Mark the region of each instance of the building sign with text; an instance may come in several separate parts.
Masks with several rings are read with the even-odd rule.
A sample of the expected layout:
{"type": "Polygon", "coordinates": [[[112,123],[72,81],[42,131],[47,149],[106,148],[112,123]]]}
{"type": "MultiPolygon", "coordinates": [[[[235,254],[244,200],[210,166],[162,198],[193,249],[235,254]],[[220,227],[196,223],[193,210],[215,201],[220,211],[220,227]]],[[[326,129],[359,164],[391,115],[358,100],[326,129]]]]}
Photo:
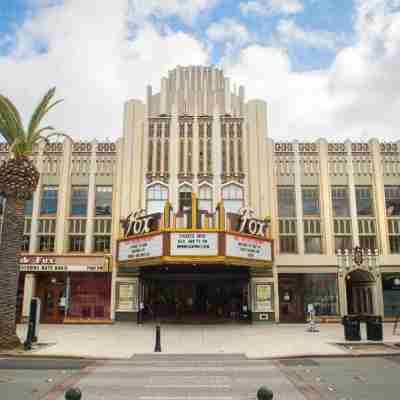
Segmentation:
{"type": "Polygon", "coordinates": [[[171,233],[171,256],[218,256],[218,233],[186,232],[184,233],[171,233]]]}
{"type": "Polygon", "coordinates": [[[270,241],[260,240],[253,238],[239,235],[227,234],[226,237],[226,256],[232,257],[236,257],[254,260],[267,261],[272,261],[272,244],[270,241]]]}
{"type": "Polygon", "coordinates": [[[133,238],[122,241],[119,242],[118,257],[119,262],[129,261],[155,257],[161,257],[163,254],[163,237],[161,233],[156,235],[142,236],[141,237],[133,238]]]}

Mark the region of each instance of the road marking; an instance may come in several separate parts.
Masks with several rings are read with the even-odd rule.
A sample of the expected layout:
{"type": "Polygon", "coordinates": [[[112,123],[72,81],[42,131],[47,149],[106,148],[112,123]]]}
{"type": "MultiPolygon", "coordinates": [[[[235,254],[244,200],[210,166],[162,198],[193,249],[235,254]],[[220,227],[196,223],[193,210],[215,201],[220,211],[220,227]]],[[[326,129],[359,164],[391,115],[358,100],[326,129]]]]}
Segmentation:
{"type": "Polygon", "coordinates": [[[168,384],[158,384],[160,385],[154,384],[150,384],[152,385],[146,385],[143,387],[148,388],[229,388],[232,386],[228,385],[205,385],[207,384],[202,385],[198,385],[188,384],[184,385],[168,384]]]}
{"type": "Polygon", "coordinates": [[[234,399],[230,396],[212,396],[212,397],[208,395],[209,396],[142,396],[138,399],[143,400],[186,400],[190,399],[197,400],[230,400],[234,399]]]}

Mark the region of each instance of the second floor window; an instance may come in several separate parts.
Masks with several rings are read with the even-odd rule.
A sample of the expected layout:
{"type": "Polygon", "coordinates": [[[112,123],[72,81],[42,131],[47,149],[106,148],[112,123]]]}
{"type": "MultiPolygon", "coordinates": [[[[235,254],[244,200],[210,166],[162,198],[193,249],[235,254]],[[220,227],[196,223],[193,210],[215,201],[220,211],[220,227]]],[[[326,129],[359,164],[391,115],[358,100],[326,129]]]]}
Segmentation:
{"type": "Polygon", "coordinates": [[[319,216],[320,212],[319,189],[316,187],[304,187],[302,188],[303,210],[303,215],[319,216]]]}
{"type": "Polygon", "coordinates": [[[88,186],[72,186],[71,193],[71,211],[70,216],[87,216],[88,191],[88,186]]]}
{"type": "Polygon", "coordinates": [[[332,187],[332,201],[333,213],[334,217],[349,217],[350,215],[349,203],[348,190],[346,187],[332,187]]]}
{"type": "Polygon", "coordinates": [[[147,214],[158,213],[162,213],[164,210],[165,203],[168,199],[168,188],[160,184],[155,184],[148,187],[147,192],[147,214]]]}
{"type": "Polygon", "coordinates": [[[281,217],[288,217],[286,218],[296,217],[295,191],[293,187],[278,187],[278,216],[281,217]]]}
{"type": "Polygon", "coordinates": [[[225,210],[227,212],[234,213],[238,213],[243,206],[243,189],[241,186],[234,184],[230,184],[222,188],[222,196],[224,204],[225,210]]]}
{"type": "Polygon", "coordinates": [[[44,186],[42,192],[41,203],[41,207],[40,214],[43,215],[53,215],[57,213],[58,193],[58,187],[56,186],[44,186]]]}
{"type": "Polygon", "coordinates": [[[6,200],[4,196],[0,195],[0,216],[4,214],[5,206],[5,202],[6,200]]]}
{"type": "Polygon", "coordinates": [[[212,204],[212,188],[207,185],[204,185],[200,187],[199,192],[199,210],[205,211],[209,213],[212,213],[213,209],[212,204]]]}
{"type": "Polygon", "coordinates": [[[360,187],[356,187],[356,195],[357,215],[360,216],[372,216],[374,215],[373,208],[373,203],[372,192],[371,187],[367,186],[363,187],[364,186],[358,186],[360,187]]]}
{"type": "Polygon", "coordinates": [[[182,212],[186,212],[191,211],[192,205],[192,189],[191,187],[187,185],[183,185],[179,190],[179,211],[182,212]]]}
{"type": "Polygon", "coordinates": [[[112,197],[113,195],[112,190],[112,186],[96,186],[95,207],[95,216],[112,216],[112,197]]]}
{"type": "Polygon", "coordinates": [[[25,216],[32,216],[33,210],[33,197],[30,199],[25,201],[25,206],[24,210],[25,216]]]}
{"type": "Polygon", "coordinates": [[[400,216],[400,186],[385,186],[385,203],[386,213],[387,217],[398,216],[400,216]]]}

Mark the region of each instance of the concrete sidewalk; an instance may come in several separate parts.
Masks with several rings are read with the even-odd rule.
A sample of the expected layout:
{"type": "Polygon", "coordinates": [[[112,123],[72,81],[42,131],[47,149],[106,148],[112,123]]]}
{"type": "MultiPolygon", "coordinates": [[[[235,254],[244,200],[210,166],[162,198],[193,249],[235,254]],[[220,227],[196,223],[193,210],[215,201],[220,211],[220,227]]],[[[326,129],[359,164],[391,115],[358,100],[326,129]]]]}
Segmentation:
{"type": "MultiPolygon", "coordinates": [[[[336,356],[349,354],[349,350],[336,344],[344,342],[343,326],[339,324],[325,324],[319,325],[320,332],[315,333],[307,332],[305,324],[291,324],[241,325],[237,324],[215,325],[190,325],[162,324],[161,329],[161,338],[162,352],[173,354],[192,354],[242,353],[251,358],[261,358],[288,357],[309,355],[336,356]]],[[[75,356],[97,358],[119,358],[126,359],[138,354],[153,353],[155,341],[155,325],[151,324],[138,325],[131,323],[116,323],[112,325],[41,325],[39,336],[40,347],[28,353],[44,356],[75,356]]],[[[388,323],[384,325],[384,343],[400,343],[400,332],[397,336],[392,336],[393,324],[388,323]]],[[[372,346],[368,354],[387,352],[392,354],[396,351],[394,347],[372,346]]],[[[27,325],[18,325],[17,331],[21,339],[25,341],[27,325]]],[[[362,330],[362,338],[367,337],[363,325],[362,330]]]]}

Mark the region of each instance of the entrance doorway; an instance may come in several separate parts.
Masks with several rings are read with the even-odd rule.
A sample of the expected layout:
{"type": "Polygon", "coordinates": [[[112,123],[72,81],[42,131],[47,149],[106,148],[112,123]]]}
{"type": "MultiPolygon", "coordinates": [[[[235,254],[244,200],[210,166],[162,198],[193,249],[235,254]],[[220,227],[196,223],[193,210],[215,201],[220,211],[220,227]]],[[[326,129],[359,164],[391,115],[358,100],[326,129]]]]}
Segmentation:
{"type": "Polygon", "coordinates": [[[297,274],[279,275],[279,286],[280,308],[280,322],[303,322],[305,319],[304,306],[303,308],[304,300],[304,287],[302,284],[301,276],[297,274]]]}
{"type": "Polygon", "coordinates": [[[349,273],[346,277],[346,290],[348,310],[348,314],[374,314],[375,294],[375,280],[373,276],[370,272],[358,269],[349,273]]]}
{"type": "Polygon", "coordinates": [[[249,310],[249,297],[248,290],[249,280],[247,274],[213,273],[200,272],[194,273],[177,273],[165,270],[161,273],[154,273],[144,272],[142,278],[143,320],[153,321],[158,320],[169,322],[216,322],[241,320],[243,309],[249,310]]]}
{"type": "Polygon", "coordinates": [[[63,301],[65,297],[66,281],[65,274],[45,274],[42,276],[38,276],[37,287],[37,297],[39,297],[41,301],[41,323],[62,323],[65,315],[65,305],[63,301]]]}

